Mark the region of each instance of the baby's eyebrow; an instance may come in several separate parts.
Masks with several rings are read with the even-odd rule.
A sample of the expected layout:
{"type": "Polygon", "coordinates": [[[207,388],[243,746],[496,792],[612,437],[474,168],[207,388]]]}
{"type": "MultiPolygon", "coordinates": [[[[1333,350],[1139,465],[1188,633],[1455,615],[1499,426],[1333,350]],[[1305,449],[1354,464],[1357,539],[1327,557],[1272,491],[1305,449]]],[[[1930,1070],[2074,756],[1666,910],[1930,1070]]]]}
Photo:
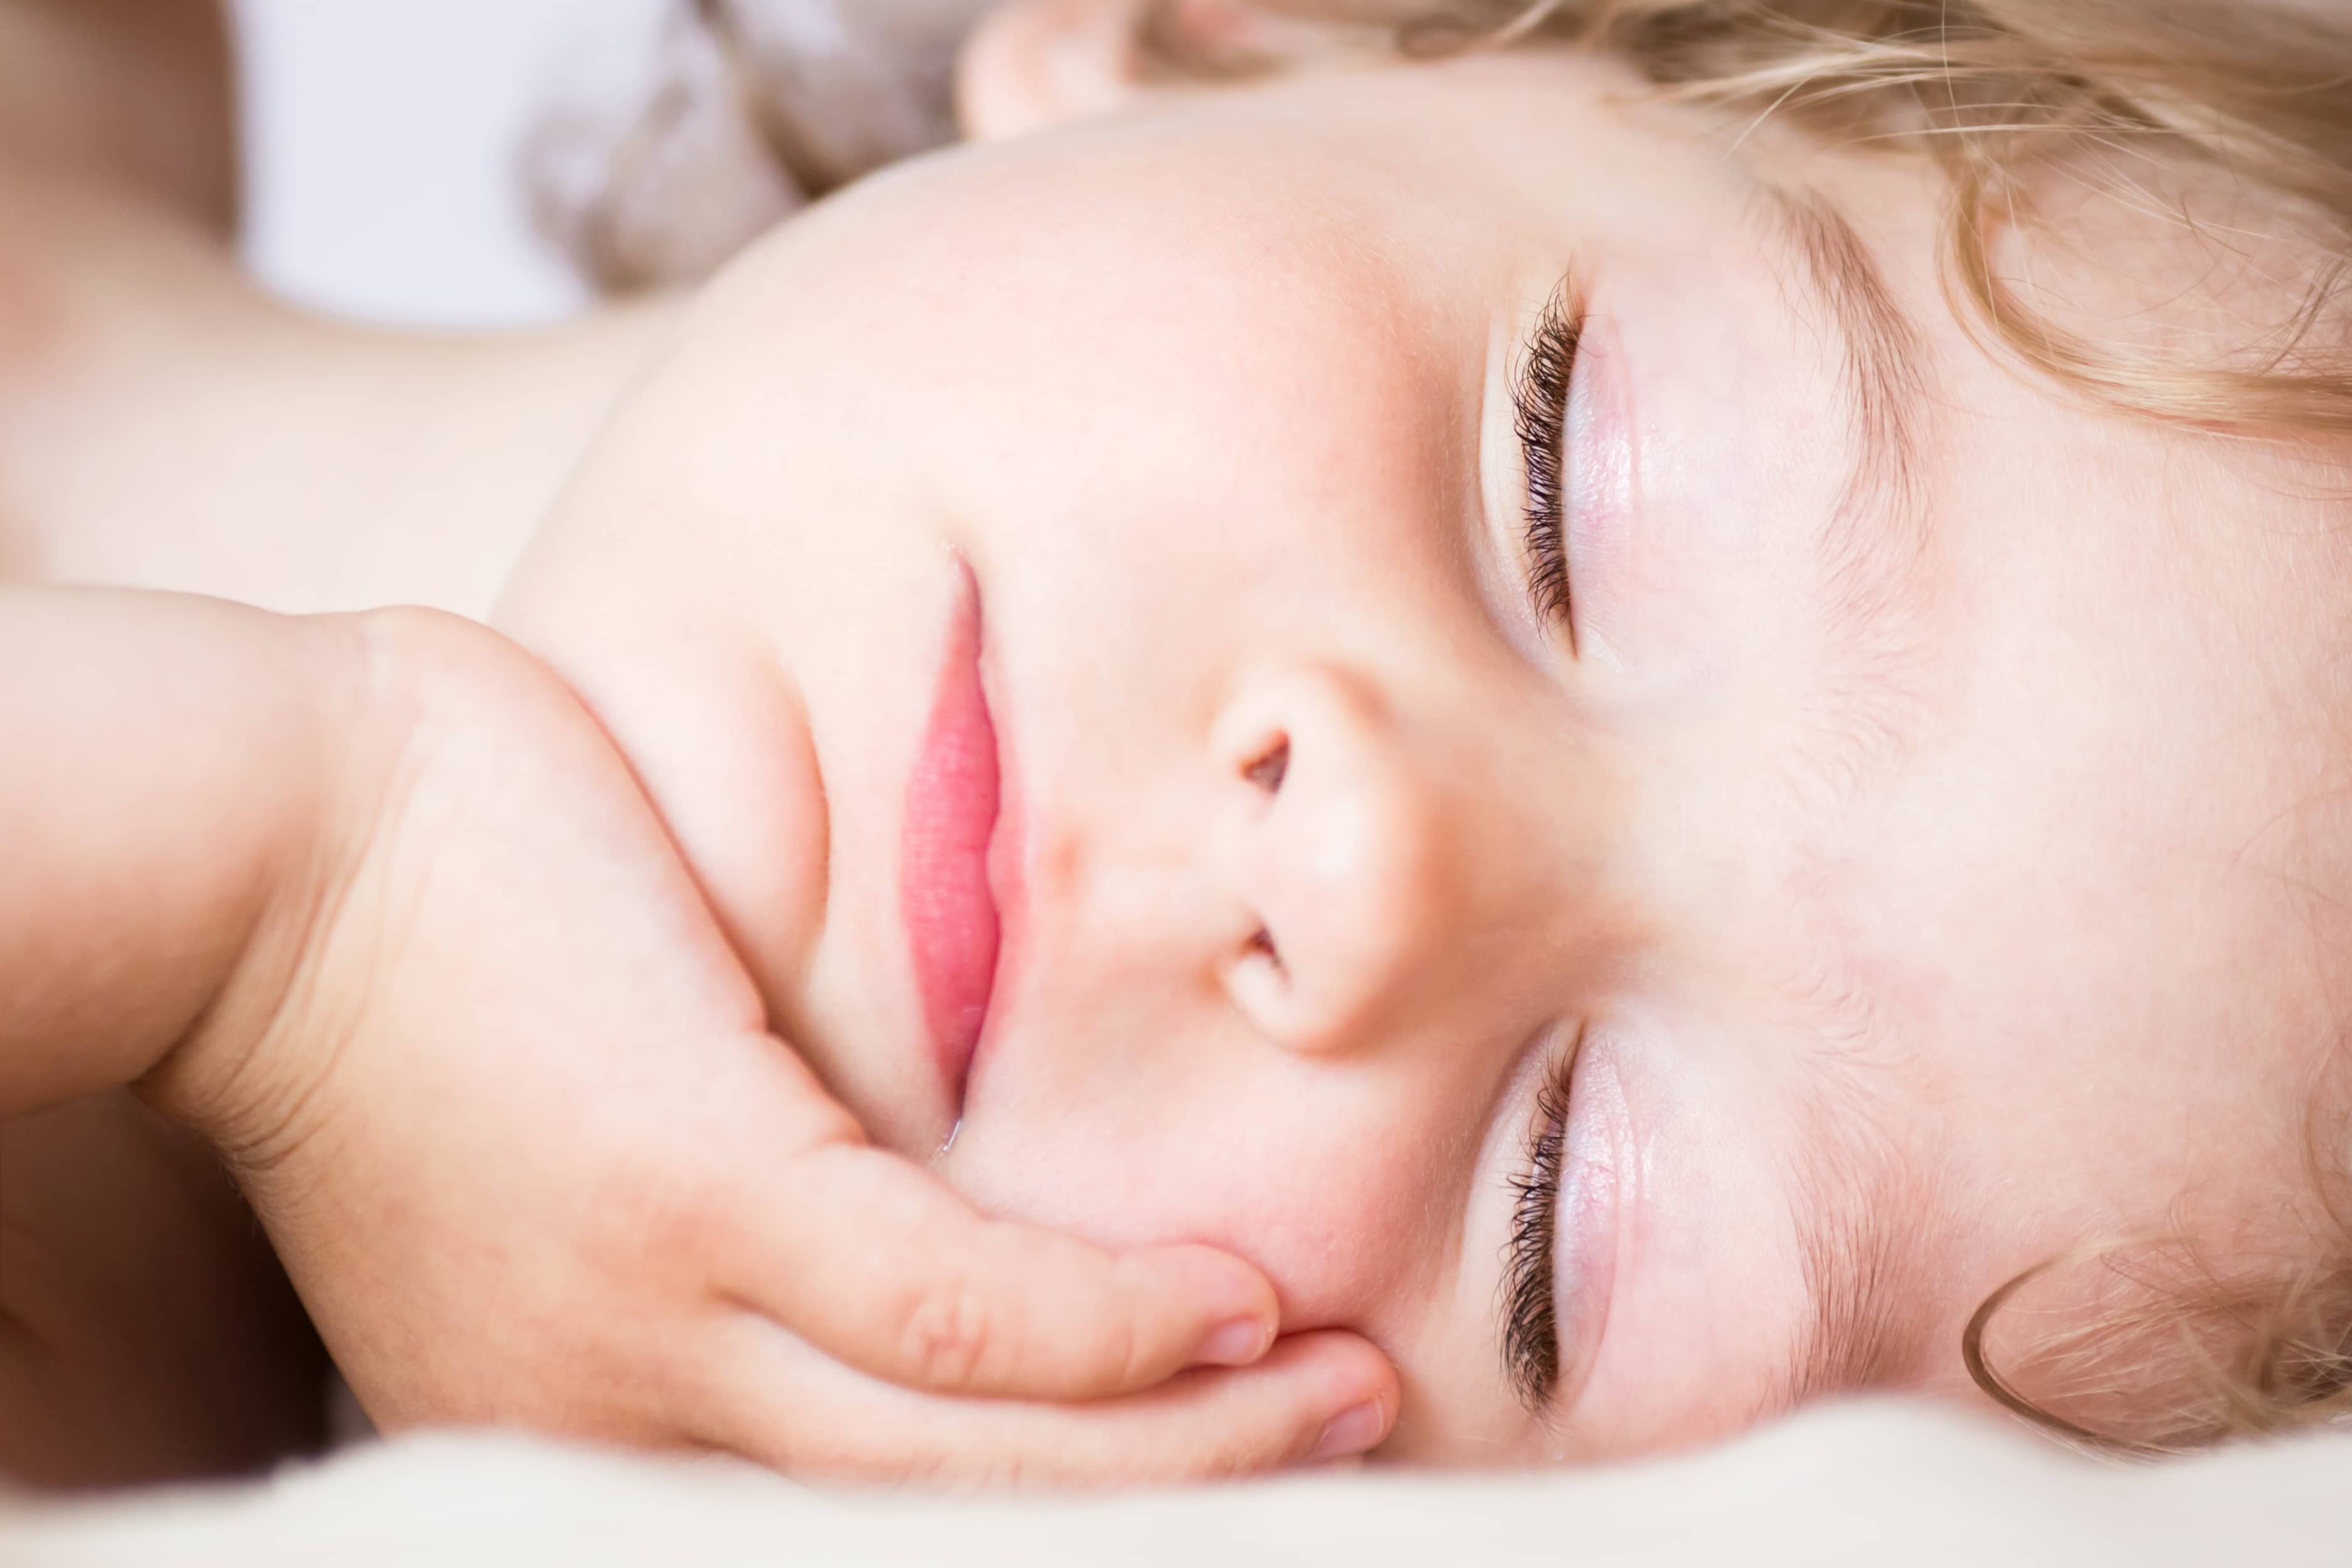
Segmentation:
{"type": "Polygon", "coordinates": [[[1900,594],[1902,583],[1927,554],[1928,516],[1920,474],[1932,408],[1927,397],[1927,349],[1915,323],[1896,298],[1870,247],[1845,215],[1822,195],[1765,181],[1759,184],[1769,229],[1797,258],[1796,279],[1834,332],[1855,448],[1854,463],[1822,533],[1822,548],[1839,597],[1866,621],[1900,594]]]}
{"type": "Polygon", "coordinates": [[[1914,1305],[1928,1195],[1904,1153],[1909,1142],[1886,1118],[1893,1108],[1878,1079],[1893,1064],[1880,1046],[1857,1037],[1851,1016],[1838,1026],[1843,1045],[1812,1053],[1809,1079],[1796,1100],[1794,1153],[1786,1173],[1798,1258],[1811,1308],[1800,1321],[1780,1390],[1780,1405],[1880,1385],[1902,1374],[1916,1352],[1920,1316],[1914,1305]]]}

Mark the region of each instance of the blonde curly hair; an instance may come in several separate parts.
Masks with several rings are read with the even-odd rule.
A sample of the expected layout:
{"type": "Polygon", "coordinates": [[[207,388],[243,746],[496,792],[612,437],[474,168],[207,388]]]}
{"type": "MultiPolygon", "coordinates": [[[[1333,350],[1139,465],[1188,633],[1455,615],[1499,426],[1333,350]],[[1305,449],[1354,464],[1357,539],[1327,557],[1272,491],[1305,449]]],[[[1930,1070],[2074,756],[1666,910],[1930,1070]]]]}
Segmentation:
{"type": "MultiPolygon", "coordinates": [[[[1801,122],[1832,141],[1932,160],[1950,179],[1948,277],[1969,308],[1963,318],[1990,329],[2031,363],[2113,405],[2168,419],[2231,429],[2352,437],[2352,352],[2342,308],[2352,256],[2352,14],[2269,0],[1250,0],[1259,13],[1331,25],[1408,57],[1549,43],[1607,54],[1633,65],[1661,94],[1801,122]],[[2273,241],[2292,247],[2311,275],[2299,309],[2229,363],[2186,367],[2171,358],[2121,356],[2060,329],[2035,310],[1995,265],[1995,239],[2034,220],[2042,174],[2089,152],[2144,199],[2143,174],[2215,174],[2238,190],[2263,193],[2273,241]]],[[[1144,12],[1139,35],[1151,58],[1181,69],[1250,75],[1284,65],[1278,47],[1254,51],[1224,0],[1155,0],[1144,12]]]]}
{"type": "MultiPolygon", "coordinates": [[[[1243,77],[1295,68],[1317,55],[1432,57],[1477,49],[1570,47],[1619,58],[1660,96],[1717,106],[1739,121],[1793,120],[1824,141],[1932,163],[1949,184],[1946,283],[1964,322],[2064,385],[2110,406],[2179,425],[2307,446],[2341,474],[2352,429],[2352,334],[2346,307],[2352,257],[2352,9],[2306,0],[1134,0],[1137,72],[1243,77]],[[2038,227],[2045,192],[2082,179],[2086,163],[2137,207],[2165,204],[2170,219],[2221,250],[2259,244],[2270,277],[2290,268],[2295,307],[2212,354],[2096,342],[2051,321],[1996,262],[2000,237],[2038,227]],[[2221,189],[2260,216],[2262,232],[2204,222],[2188,193],[2221,189]]],[[[2310,1183],[2320,1209],[2306,1252],[2263,1269],[2221,1274],[2177,1238],[2100,1239],[2011,1280],[1976,1310],[1961,1347],[1969,1373],[1990,1397],[2048,1428],[2109,1450],[2167,1452],[2235,1435],[2352,1422],[2352,1057],[2339,1051],[2309,1103],[2310,1183]],[[2086,1277],[2102,1309],[1996,1363],[1987,1341],[2042,1284],[2071,1278],[2077,1303],[2086,1277]]],[[[781,79],[740,48],[752,0],[696,0],[712,47],[738,56],[722,76],[749,125],[773,127],[781,79]]],[[[597,203],[614,203],[611,181],[558,223],[592,274],[614,284],[679,276],[614,254],[597,203]]],[[[776,156],[807,197],[822,190],[782,149],[776,156]]],[[[705,247],[690,271],[719,260],[705,247]]]]}

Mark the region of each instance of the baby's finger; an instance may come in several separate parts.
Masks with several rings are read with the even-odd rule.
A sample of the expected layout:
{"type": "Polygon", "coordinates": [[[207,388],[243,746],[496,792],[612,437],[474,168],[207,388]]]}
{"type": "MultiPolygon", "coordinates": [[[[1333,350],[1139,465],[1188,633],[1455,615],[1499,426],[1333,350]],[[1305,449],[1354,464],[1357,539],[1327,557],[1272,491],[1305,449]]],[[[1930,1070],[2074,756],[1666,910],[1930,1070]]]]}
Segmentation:
{"type": "Polygon", "coordinates": [[[1243,1260],[1202,1246],[1114,1252],[1042,1228],[986,1218],[920,1168],[872,1146],[839,1142],[811,1146],[761,1185],[760,1207],[740,1216],[729,1259],[740,1300],[830,1355],[875,1376],[936,1393],[1062,1401],[1097,1399],[1149,1389],[1190,1365],[1244,1365],[1262,1356],[1274,1339],[1278,1308],[1270,1282],[1243,1260]]]}
{"type": "Polygon", "coordinates": [[[1401,1398],[1392,1368],[1368,1342],[1348,1332],[1326,1331],[1286,1336],[1255,1368],[1192,1372],[1145,1394],[1078,1405],[939,1397],[875,1382],[824,1360],[774,1328],[746,1318],[738,1321],[722,1387],[736,1425],[717,1436],[719,1444],[791,1473],[864,1480],[920,1480],[952,1486],[1092,1487],[1218,1479],[1360,1454],[1386,1437],[1401,1398]]]}

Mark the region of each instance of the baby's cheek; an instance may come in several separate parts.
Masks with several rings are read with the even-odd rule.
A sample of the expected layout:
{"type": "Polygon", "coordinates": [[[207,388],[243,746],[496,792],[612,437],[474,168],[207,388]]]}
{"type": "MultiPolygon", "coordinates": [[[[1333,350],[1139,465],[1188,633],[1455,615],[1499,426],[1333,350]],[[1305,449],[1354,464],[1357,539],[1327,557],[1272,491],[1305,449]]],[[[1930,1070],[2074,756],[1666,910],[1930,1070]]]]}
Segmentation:
{"type": "Polygon", "coordinates": [[[1332,1326],[1357,1327],[1409,1288],[1444,1240],[1444,1205],[1433,1200],[1441,1182],[1433,1162],[1414,1152],[1437,1141],[1397,1119],[1309,1098],[1266,1097],[1261,1101],[1151,1117],[1148,1107],[1061,1114],[1049,1119],[971,1118],[940,1165],[949,1182],[988,1213],[1045,1224],[1117,1247],[1193,1241],[1231,1250],[1265,1270],[1282,1296],[1285,1331],[1332,1326]]]}

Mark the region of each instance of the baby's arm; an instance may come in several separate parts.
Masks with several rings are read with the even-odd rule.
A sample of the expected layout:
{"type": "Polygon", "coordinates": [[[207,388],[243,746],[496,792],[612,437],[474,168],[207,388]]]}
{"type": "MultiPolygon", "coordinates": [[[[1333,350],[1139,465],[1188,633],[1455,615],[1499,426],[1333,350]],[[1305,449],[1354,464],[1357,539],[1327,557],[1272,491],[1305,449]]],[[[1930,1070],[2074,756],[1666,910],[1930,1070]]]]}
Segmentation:
{"type": "Polygon", "coordinates": [[[271,866],[299,842],[339,656],[320,627],[203,600],[0,590],[0,1473],[57,1483],[118,1482],[249,1467],[314,1440],[323,1415],[319,1346],[248,1213],[203,1143],[123,1093],[89,1094],[135,1079],[168,1052],[222,988],[254,923],[271,866]]]}
{"type": "Polygon", "coordinates": [[[336,720],[356,701],[362,678],[356,641],[340,622],[289,619],[206,598],[0,588],[0,739],[9,760],[0,771],[0,836],[10,874],[0,879],[0,1118],[142,1080],[238,997],[236,983],[268,984],[253,939],[296,863],[310,850],[336,720]]]}

